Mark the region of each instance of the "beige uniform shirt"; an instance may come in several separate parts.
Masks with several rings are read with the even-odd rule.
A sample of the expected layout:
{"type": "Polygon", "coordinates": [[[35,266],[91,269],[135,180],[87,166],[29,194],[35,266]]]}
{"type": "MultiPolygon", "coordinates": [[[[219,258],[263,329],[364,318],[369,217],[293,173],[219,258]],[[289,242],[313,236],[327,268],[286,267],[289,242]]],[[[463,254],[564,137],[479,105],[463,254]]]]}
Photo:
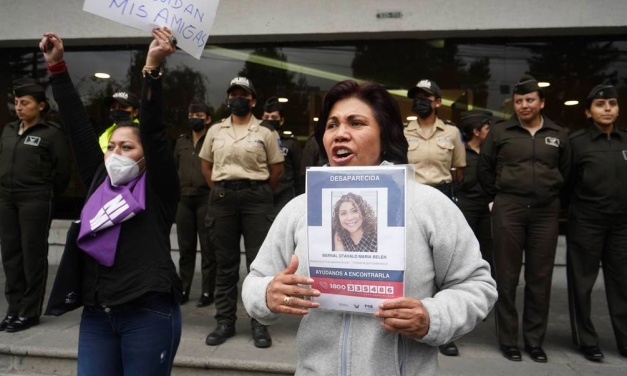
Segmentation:
{"type": "Polygon", "coordinates": [[[465,149],[461,140],[460,133],[457,127],[445,124],[441,119],[436,118],[434,131],[430,137],[424,137],[420,131],[420,126],[416,120],[410,122],[404,129],[404,133],[409,145],[408,154],[408,162],[415,165],[416,180],[422,184],[437,185],[443,181],[449,183],[452,181],[450,169],[453,167],[466,167],[466,161],[465,149]]]}
{"type": "Polygon", "coordinates": [[[213,164],[213,168],[211,177],[213,181],[234,180],[242,180],[242,179],[263,181],[269,178],[269,165],[283,162],[284,158],[276,134],[259,124],[259,120],[251,116],[246,133],[237,138],[230,117],[223,121],[209,128],[200,152],[199,157],[213,164]]]}

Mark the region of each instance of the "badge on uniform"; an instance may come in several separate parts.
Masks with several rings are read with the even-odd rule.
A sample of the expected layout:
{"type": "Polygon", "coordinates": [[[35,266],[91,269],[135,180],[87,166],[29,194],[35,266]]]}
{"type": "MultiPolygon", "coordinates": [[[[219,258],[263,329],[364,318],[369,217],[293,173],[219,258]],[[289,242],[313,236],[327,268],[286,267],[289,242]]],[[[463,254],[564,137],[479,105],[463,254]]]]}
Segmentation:
{"type": "Polygon", "coordinates": [[[26,136],[26,138],[24,142],[25,145],[36,146],[38,146],[41,140],[41,138],[37,136],[26,136]]]}
{"type": "Polygon", "coordinates": [[[546,137],[545,140],[545,144],[546,144],[550,146],[559,147],[560,143],[560,141],[558,138],[552,137],[546,137]]]}

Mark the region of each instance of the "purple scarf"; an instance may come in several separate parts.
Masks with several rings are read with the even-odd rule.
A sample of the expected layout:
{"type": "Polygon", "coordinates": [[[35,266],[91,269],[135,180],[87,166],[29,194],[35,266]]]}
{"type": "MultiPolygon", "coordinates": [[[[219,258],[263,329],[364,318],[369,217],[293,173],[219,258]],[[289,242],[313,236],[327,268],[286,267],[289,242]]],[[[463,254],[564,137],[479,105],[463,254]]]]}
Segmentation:
{"type": "Polygon", "coordinates": [[[81,212],[80,218],[81,222],[77,245],[86,253],[95,259],[99,264],[110,267],[114,263],[121,226],[122,222],[129,219],[145,210],[145,184],[146,176],[145,172],[126,184],[114,188],[111,184],[110,179],[107,175],[104,181],[87,200],[81,212]]]}

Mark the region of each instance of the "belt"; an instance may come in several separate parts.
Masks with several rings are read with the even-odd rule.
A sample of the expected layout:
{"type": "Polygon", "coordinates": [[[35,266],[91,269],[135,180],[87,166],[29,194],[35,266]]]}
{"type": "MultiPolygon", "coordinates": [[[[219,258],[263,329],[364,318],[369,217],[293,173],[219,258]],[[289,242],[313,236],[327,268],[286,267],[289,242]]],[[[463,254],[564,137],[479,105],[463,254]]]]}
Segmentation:
{"type": "Polygon", "coordinates": [[[453,199],[454,195],[454,184],[451,182],[442,181],[438,184],[429,184],[433,187],[439,190],[448,197],[452,199],[453,199]]]}
{"type": "Polygon", "coordinates": [[[267,183],[267,181],[251,180],[226,180],[224,181],[220,181],[216,182],[217,185],[229,190],[239,190],[257,186],[263,185],[267,183]]]}

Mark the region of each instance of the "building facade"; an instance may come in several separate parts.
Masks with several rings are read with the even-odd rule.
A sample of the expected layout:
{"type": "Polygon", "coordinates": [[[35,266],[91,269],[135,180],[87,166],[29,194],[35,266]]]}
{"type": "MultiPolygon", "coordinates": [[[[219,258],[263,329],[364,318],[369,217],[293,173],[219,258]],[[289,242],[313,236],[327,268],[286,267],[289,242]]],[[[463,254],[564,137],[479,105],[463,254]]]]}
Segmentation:
{"type": "MultiPolygon", "coordinates": [[[[590,88],[605,79],[610,79],[627,99],[627,3],[623,0],[529,0],[525,2],[490,0],[442,0],[435,2],[408,0],[387,1],[351,0],[334,1],[326,0],[224,0],[219,3],[214,24],[200,61],[181,50],[167,60],[165,77],[167,116],[172,140],[185,130],[187,104],[193,99],[203,100],[214,109],[214,122],[228,115],[224,105],[228,80],[237,75],[246,75],[252,80],[259,94],[258,103],[264,103],[266,98],[276,95],[286,98],[286,128],[302,140],[313,130],[321,99],[330,86],[343,79],[370,80],[386,86],[397,99],[404,118],[411,116],[411,101],[406,98],[406,91],[424,77],[435,80],[443,90],[443,106],[440,116],[458,122],[460,112],[470,108],[485,108],[504,118],[511,115],[512,86],[524,73],[548,83],[545,115],[570,129],[577,129],[584,125],[583,101],[590,88]],[[580,101],[567,107],[566,101],[580,101]]],[[[46,82],[47,72],[37,44],[43,32],[55,31],[63,38],[67,51],[66,58],[73,78],[98,131],[109,125],[102,99],[120,88],[137,92],[148,33],[82,11],[84,0],[23,0],[1,2],[0,14],[0,89],[7,94],[7,106],[0,106],[0,127],[14,119],[10,83],[15,77],[30,76],[46,82]],[[97,72],[110,74],[108,79],[95,78],[97,72]]],[[[155,0],[165,7],[195,2],[191,0],[155,0]]],[[[123,6],[131,6],[134,0],[104,0],[123,6]]],[[[260,117],[261,106],[254,113],[260,117]]]]}

